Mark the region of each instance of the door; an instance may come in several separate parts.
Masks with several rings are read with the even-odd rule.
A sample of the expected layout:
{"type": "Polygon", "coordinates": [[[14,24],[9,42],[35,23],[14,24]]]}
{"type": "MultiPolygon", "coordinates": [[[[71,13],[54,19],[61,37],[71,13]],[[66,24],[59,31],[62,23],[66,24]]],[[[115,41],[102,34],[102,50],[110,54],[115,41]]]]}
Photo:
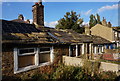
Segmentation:
{"type": "Polygon", "coordinates": [[[79,57],[82,53],[82,50],[81,52],[82,48],[82,45],[78,45],[78,55],[79,57]]]}
{"type": "Polygon", "coordinates": [[[71,46],[72,53],[72,57],[75,57],[76,55],[76,46],[74,45],[71,46]]]}

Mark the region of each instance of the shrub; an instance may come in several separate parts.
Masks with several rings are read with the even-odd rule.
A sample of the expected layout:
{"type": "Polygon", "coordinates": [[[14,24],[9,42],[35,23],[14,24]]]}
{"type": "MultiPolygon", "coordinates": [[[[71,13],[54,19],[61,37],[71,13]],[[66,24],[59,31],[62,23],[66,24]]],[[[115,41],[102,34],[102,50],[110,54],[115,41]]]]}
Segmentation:
{"type": "MultiPolygon", "coordinates": [[[[99,81],[97,80],[102,81],[114,81],[117,76],[115,72],[107,71],[109,72],[102,72],[98,73],[98,69],[95,69],[98,67],[99,63],[98,61],[98,63],[96,62],[93,63],[89,61],[86,61],[85,64],[87,64],[85,68],[85,65],[82,67],[66,66],[62,64],[54,65],[53,65],[42,67],[35,72],[33,76],[25,79],[24,77],[24,79],[16,78],[12,80],[8,79],[10,80],[2,80],[5,81],[52,81],[50,80],[57,81],[55,80],[60,81],[67,81],[65,80],[74,81],[99,81]],[[94,67],[91,71],[90,69],[92,68],[90,67],[94,67]],[[92,66],[90,65],[92,64],[92,66]]],[[[9,76],[8,78],[10,78],[9,76]]]]}
{"type": "Polygon", "coordinates": [[[103,81],[104,80],[114,81],[117,76],[115,72],[109,71],[106,72],[104,71],[98,74],[99,75],[99,79],[100,77],[103,81]]]}
{"type": "Polygon", "coordinates": [[[74,75],[73,71],[74,73],[74,67],[70,66],[66,66],[62,65],[60,66],[56,69],[56,70],[53,75],[53,79],[63,79],[63,80],[68,79],[71,80],[69,79],[73,79],[74,75]]]}

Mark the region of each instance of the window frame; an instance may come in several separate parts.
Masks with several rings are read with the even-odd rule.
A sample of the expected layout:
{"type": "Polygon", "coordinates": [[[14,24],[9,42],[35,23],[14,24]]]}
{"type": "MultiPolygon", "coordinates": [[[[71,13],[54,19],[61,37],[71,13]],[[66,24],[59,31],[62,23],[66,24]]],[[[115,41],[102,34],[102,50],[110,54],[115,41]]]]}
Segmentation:
{"type": "Polygon", "coordinates": [[[18,56],[22,56],[29,55],[34,55],[36,53],[36,49],[34,48],[21,48],[19,49],[18,50],[18,56]],[[34,52],[26,53],[24,53],[20,54],[20,50],[24,50],[25,49],[34,49],[34,52]]]}
{"type": "MultiPolygon", "coordinates": [[[[14,54],[14,74],[27,71],[30,70],[40,67],[47,65],[51,65],[49,64],[53,63],[54,57],[54,51],[53,46],[51,47],[40,47],[26,48],[14,48],[13,52],[14,54]],[[34,54],[35,54],[35,58],[34,62],[35,60],[35,65],[25,66],[27,67],[18,68],[18,60],[19,56],[33,55],[34,54]],[[50,54],[50,62],[40,63],[39,64],[39,60],[40,48],[50,48],[50,52],[49,50],[50,54]],[[34,49],[34,50],[33,54],[31,53],[27,53],[19,54],[20,49],[34,49]]],[[[48,52],[49,51],[45,52],[48,53],[48,52]]],[[[45,53],[44,51],[43,53],[45,53]]]]}
{"type": "Polygon", "coordinates": [[[40,47],[39,50],[40,55],[41,54],[46,53],[50,53],[50,52],[51,50],[51,47],[40,47]],[[44,51],[41,52],[40,49],[43,48],[49,48],[50,49],[50,51],[44,51]]]}
{"type": "Polygon", "coordinates": [[[52,57],[51,54],[52,56],[52,47],[40,47],[38,49],[38,58],[40,54],[50,53],[50,62],[46,62],[42,63],[39,62],[39,57],[38,60],[38,65],[41,66],[47,63],[53,62],[51,61],[52,57]],[[42,48],[49,48],[50,50],[51,51],[46,51],[42,52],[44,51],[40,52],[40,50],[42,48]]]}

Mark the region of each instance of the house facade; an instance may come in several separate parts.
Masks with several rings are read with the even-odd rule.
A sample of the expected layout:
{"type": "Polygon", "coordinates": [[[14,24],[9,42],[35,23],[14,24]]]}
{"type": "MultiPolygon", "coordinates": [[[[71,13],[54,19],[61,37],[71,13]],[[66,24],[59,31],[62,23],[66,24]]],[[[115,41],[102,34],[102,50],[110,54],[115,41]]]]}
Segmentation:
{"type": "MultiPolygon", "coordinates": [[[[111,42],[99,36],[91,35],[85,35],[77,33],[72,30],[63,30],[46,27],[44,25],[44,16],[43,11],[44,13],[44,7],[40,1],[33,6],[33,24],[28,23],[24,23],[23,20],[25,18],[22,18],[22,23],[21,20],[13,21],[0,20],[0,22],[2,22],[2,63],[2,75],[5,76],[22,75],[24,72],[28,72],[34,69],[34,70],[43,66],[53,64],[55,60],[57,57],[58,56],[62,57],[62,55],[66,55],[72,57],[78,57],[78,56],[86,54],[86,55],[90,55],[94,53],[100,53],[104,52],[104,46],[107,44],[111,44],[111,42]]],[[[90,58],[92,57],[87,57],[90,58]]]]}
{"type": "Polygon", "coordinates": [[[116,29],[113,28],[115,27],[109,27],[104,25],[98,24],[96,25],[90,29],[91,33],[91,35],[94,35],[102,37],[112,42],[113,44],[109,46],[106,46],[106,48],[108,48],[112,49],[118,47],[120,47],[120,31],[116,29]]]}

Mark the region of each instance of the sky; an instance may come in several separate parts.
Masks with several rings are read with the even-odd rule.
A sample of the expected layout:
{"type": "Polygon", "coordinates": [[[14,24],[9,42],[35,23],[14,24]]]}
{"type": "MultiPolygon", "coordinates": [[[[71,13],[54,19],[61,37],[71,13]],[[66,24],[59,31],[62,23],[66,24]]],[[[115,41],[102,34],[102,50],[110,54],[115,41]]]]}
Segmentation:
{"type": "MultiPolygon", "coordinates": [[[[79,13],[81,17],[79,18],[83,18],[84,21],[83,24],[87,24],[89,21],[89,16],[92,14],[96,15],[94,14],[98,13],[100,16],[102,21],[103,17],[109,22],[110,21],[113,25],[114,26],[118,26],[118,2],[51,2],[47,1],[49,2],[43,2],[44,8],[44,12],[45,26],[53,27],[57,24],[59,19],[63,18],[66,12],[75,11],[78,15],[79,13]]],[[[36,4],[34,3],[36,2],[2,2],[0,5],[2,5],[2,17],[0,17],[0,19],[9,20],[17,19],[17,18],[19,14],[24,14],[22,15],[26,18],[24,19],[30,19],[31,23],[32,21],[33,16],[32,13],[32,5],[36,4]]]]}

